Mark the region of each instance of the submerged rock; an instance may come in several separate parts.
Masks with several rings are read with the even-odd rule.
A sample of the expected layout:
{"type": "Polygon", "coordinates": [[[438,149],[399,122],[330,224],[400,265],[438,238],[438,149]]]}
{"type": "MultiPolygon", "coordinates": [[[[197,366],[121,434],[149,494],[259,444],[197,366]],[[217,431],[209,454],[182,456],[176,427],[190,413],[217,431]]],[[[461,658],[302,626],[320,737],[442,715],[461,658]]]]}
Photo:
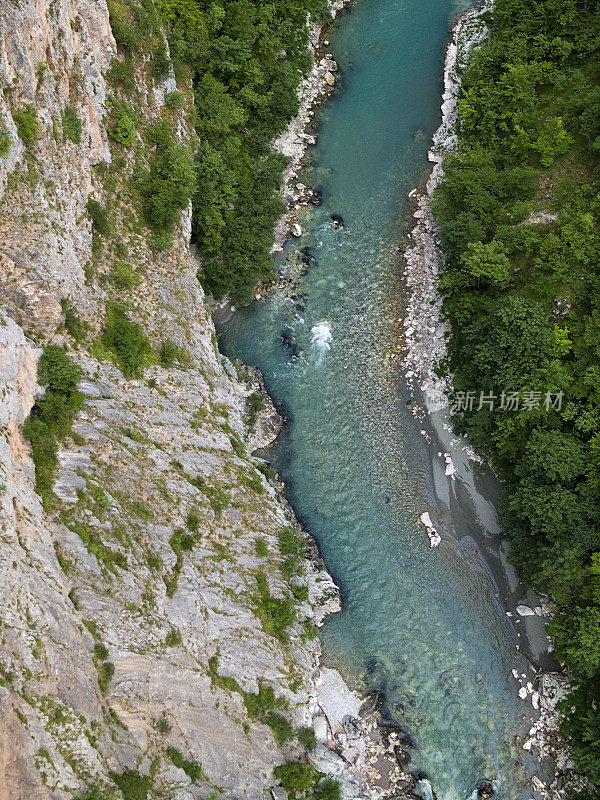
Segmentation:
{"type": "Polygon", "coordinates": [[[331,215],[331,220],[335,229],[342,228],[344,227],[344,222],[343,217],[339,214],[335,213],[331,215]]]}
{"type": "Polygon", "coordinates": [[[495,793],[495,789],[492,781],[487,779],[480,782],[477,787],[477,796],[483,800],[488,800],[493,797],[495,793]]]}
{"type": "Polygon", "coordinates": [[[281,331],[280,336],[283,344],[286,349],[289,350],[293,358],[298,358],[301,354],[303,350],[302,346],[296,342],[294,333],[292,329],[287,327],[281,331]]]}
{"type": "Polygon", "coordinates": [[[372,692],[367,694],[359,709],[358,713],[361,718],[366,718],[376,713],[382,706],[385,698],[383,694],[379,692],[372,692]]]}
{"type": "Polygon", "coordinates": [[[315,206],[320,206],[323,201],[323,190],[319,187],[314,188],[309,200],[310,203],[315,206]]]}
{"type": "Polygon", "coordinates": [[[416,749],[416,744],[412,737],[400,727],[396,725],[385,725],[383,728],[384,732],[383,736],[384,742],[388,747],[390,744],[399,745],[405,748],[409,748],[416,749]]]}

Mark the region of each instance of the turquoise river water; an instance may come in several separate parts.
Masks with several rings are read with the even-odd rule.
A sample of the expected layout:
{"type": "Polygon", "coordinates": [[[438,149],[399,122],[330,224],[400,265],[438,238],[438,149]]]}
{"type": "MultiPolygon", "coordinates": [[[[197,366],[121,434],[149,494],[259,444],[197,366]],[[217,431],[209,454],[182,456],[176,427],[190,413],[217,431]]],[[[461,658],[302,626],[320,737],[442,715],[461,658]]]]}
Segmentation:
{"type": "MultiPolygon", "coordinates": [[[[432,507],[432,470],[429,449],[409,411],[398,358],[388,358],[399,346],[402,328],[402,262],[397,248],[406,230],[407,190],[425,174],[429,138],[439,123],[442,60],[451,20],[458,10],[449,0],[358,0],[331,30],[329,48],[340,65],[340,87],[318,113],[318,144],[310,149],[303,181],[323,189],[323,204],[303,214],[304,237],[290,242],[278,266],[293,284],[238,312],[219,329],[221,351],[262,369],[270,393],[289,420],[270,455],[288,485],[289,496],[302,522],[319,543],[324,560],[342,592],[343,612],[328,617],[321,634],[326,662],[340,670],[352,686],[362,691],[381,690],[386,694],[385,713],[409,732],[417,744],[411,768],[426,770],[439,800],[468,800],[481,778],[497,780],[499,797],[509,800],[532,797],[522,750],[513,741],[528,730],[530,706],[519,699],[511,668],[526,669],[515,648],[516,635],[488,581],[451,543],[432,550],[417,515],[432,507]],[[299,249],[308,246],[314,258],[306,268],[301,265],[299,249]],[[345,227],[333,229],[330,214],[342,214],[345,227]],[[282,340],[282,332],[297,344],[296,358],[282,340]]],[[[447,524],[468,526],[468,512],[447,524]]]]}

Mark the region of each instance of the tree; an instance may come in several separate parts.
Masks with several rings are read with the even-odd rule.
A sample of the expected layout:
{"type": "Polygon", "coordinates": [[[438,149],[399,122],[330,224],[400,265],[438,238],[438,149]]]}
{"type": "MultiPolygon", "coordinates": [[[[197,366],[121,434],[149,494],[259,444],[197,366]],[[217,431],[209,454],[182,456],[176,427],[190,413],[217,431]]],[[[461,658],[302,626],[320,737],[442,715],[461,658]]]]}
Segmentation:
{"type": "Polygon", "coordinates": [[[539,154],[542,165],[549,168],[557,158],[566,154],[573,143],[573,137],[564,129],[562,117],[554,117],[549,119],[537,139],[534,146],[539,154]]]}
{"type": "Polygon", "coordinates": [[[577,606],[567,614],[562,614],[556,617],[551,627],[556,640],[556,655],[562,663],[567,663],[576,676],[586,678],[592,678],[600,669],[600,607],[596,606],[581,607],[577,606]]]}
{"type": "Polygon", "coordinates": [[[47,386],[51,392],[67,395],[74,391],[82,376],[82,369],[71,360],[64,348],[55,344],[49,344],[45,348],[38,362],[38,382],[42,385],[47,386]]]}
{"type": "Polygon", "coordinates": [[[536,302],[516,296],[508,296],[495,304],[490,312],[468,326],[462,334],[460,346],[452,356],[452,364],[462,363],[461,371],[466,375],[470,388],[509,390],[519,391],[523,389],[543,385],[552,351],[553,335],[543,308],[536,302]]]}

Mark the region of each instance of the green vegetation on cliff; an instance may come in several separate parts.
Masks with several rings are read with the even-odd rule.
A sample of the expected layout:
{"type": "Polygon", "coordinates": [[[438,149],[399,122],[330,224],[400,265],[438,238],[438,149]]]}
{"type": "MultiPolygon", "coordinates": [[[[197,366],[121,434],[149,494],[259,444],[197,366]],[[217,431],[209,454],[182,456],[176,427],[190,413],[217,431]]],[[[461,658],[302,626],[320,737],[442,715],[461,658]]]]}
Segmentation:
{"type": "Polygon", "coordinates": [[[71,360],[64,348],[54,344],[48,344],[39,359],[37,377],[39,384],[46,387],[43,396],[38,399],[24,425],[24,434],[31,442],[36,478],[36,489],[46,506],[51,500],[55,471],[57,465],[58,443],[63,440],[70,434],[74,417],[83,406],[83,397],[76,387],[82,376],[81,368],[71,360]]]}
{"type": "Polygon", "coordinates": [[[277,3],[242,0],[200,1],[191,6],[184,0],[157,0],[168,31],[169,45],[177,74],[188,69],[193,81],[197,116],[196,129],[201,141],[198,156],[198,184],[193,203],[193,235],[202,256],[203,264],[200,280],[218,298],[229,291],[236,301],[245,300],[258,279],[272,274],[271,248],[273,224],[284,209],[278,195],[284,159],[270,148],[269,143],[298,109],[296,91],[300,78],[310,68],[306,16],[320,14],[325,8],[324,0],[283,0],[277,3]]]}
{"type": "MultiPolygon", "coordinates": [[[[149,175],[138,175],[138,186],[143,199],[142,217],[164,246],[177,211],[185,206],[193,191],[193,216],[192,235],[203,261],[199,277],[205,288],[219,298],[229,292],[236,303],[248,300],[258,279],[271,277],[273,266],[270,250],[274,223],[284,209],[278,194],[285,160],[269,144],[298,110],[297,86],[312,64],[308,46],[307,14],[316,17],[326,9],[325,0],[281,0],[277,3],[245,0],[197,0],[158,0],[139,4],[134,0],[109,0],[111,26],[120,50],[120,60],[113,63],[108,77],[129,96],[133,87],[133,63],[137,52],[151,53],[151,73],[155,79],[163,79],[172,69],[180,87],[193,86],[195,126],[200,142],[194,160],[195,181],[190,174],[190,163],[184,148],[175,144],[164,127],[150,144],[155,147],[149,175]],[[173,183],[173,165],[179,178],[173,183]]],[[[130,148],[134,142],[135,117],[125,100],[112,97],[108,130],[112,140],[130,148]]],[[[175,113],[182,106],[183,95],[171,92],[167,97],[167,106],[175,113]]]]}
{"type": "Polygon", "coordinates": [[[440,282],[451,333],[446,367],[453,373],[456,398],[462,404],[457,425],[487,455],[506,484],[502,520],[510,538],[512,559],[533,587],[554,597],[558,608],[553,625],[557,655],[575,676],[578,687],[564,705],[564,730],[570,735],[577,766],[600,786],[600,348],[600,191],[597,181],[600,156],[600,13],[597,3],[573,0],[498,0],[489,19],[492,34],[472,59],[464,78],[459,102],[460,122],[458,149],[447,161],[447,176],[435,195],[434,206],[448,260],[440,282]],[[497,398],[493,411],[480,393],[497,398]]]}

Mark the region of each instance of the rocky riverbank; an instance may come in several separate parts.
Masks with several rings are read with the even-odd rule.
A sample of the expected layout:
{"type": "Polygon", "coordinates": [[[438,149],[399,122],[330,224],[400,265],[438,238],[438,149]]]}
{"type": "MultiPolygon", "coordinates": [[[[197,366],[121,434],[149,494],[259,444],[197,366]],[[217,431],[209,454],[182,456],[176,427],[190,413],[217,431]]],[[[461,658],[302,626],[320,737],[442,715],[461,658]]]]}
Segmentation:
{"type": "MultiPolygon", "coordinates": [[[[385,724],[380,713],[384,697],[376,692],[363,698],[349,689],[339,671],[320,666],[321,646],[317,639],[314,644],[315,667],[312,673],[308,710],[303,723],[312,725],[318,743],[308,758],[317,769],[339,781],[345,798],[356,798],[360,800],[383,800],[391,796],[396,800],[410,800],[412,791],[423,775],[411,774],[407,769],[411,761],[412,740],[398,727],[385,724]]],[[[306,539],[306,555],[311,574],[315,579],[315,592],[311,591],[312,619],[317,626],[321,626],[326,616],[341,610],[340,594],[327,571],[314,538],[301,526],[284,494],[285,484],[276,476],[270,480],[277,493],[277,501],[287,519],[291,521],[297,533],[306,539]]],[[[263,397],[264,407],[258,412],[249,448],[261,449],[268,448],[283,427],[284,421],[266,392],[263,377],[258,369],[243,366],[250,376],[251,388],[263,397]]],[[[273,790],[273,800],[284,800],[281,787],[273,790]]]]}
{"type": "MultiPolygon", "coordinates": [[[[314,56],[314,63],[310,72],[298,88],[299,108],[297,116],[292,119],[286,129],[273,143],[274,148],[289,159],[283,174],[281,195],[288,209],[275,225],[272,253],[281,251],[289,231],[295,236],[301,235],[301,228],[295,217],[298,208],[311,202],[318,204],[320,200],[317,192],[301,183],[295,183],[300,165],[308,146],[316,143],[316,137],[307,131],[314,115],[313,107],[331,93],[335,87],[337,64],[330,53],[320,54],[329,41],[321,39],[325,23],[312,23],[309,33],[310,46],[314,56]]],[[[332,22],[344,7],[348,5],[351,0],[330,0],[329,7],[332,22]]]]}
{"type": "MultiPolygon", "coordinates": [[[[406,264],[404,275],[408,292],[406,316],[404,321],[405,357],[405,377],[411,394],[418,398],[413,405],[413,415],[422,420],[447,405],[450,391],[450,377],[436,375],[436,368],[445,356],[447,326],[442,317],[442,299],[437,290],[439,274],[444,264],[444,254],[439,242],[439,229],[433,216],[430,203],[434,192],[444,175],[444,160],[456,142],[455,129],[458,114],[457,99],[460,91],[461,77],[473,49],[481,44],[487,33],[483,16],[485,9],[472,9],[462,15],[453,29],[452,40],[447,50],[444,68],[444,88],[441,124],[434,136],[428,159],[434,164],[422,195],[414,188],[409,195],[418,205],[414,213],[417,223],[409,236],[409,243],[404,255],[406,264]]],[[[553,800],[564,797],[565,784],[574,778],[568,747],[559,729],[559,716],[556,706],[565,693],[567,682],[562,674],[540,672],[534,681],[513,669],[513,676],[518,686],[519,697],[539,712],[539,718],[533,723],[528,736],[521,744],[524,750],[537,755],[540,763],[552,761],[555,773],[544,781],[535,774],[532,779],[532,787],[540,796],[553,800]]],[[[454,439],[454,445],[466,452],[472,461],[482,461],[465,440],[454,439]]],[[[545,606],[538,612],[549,620],[551,613],[545,606]]],[[[446,461],[452,463],[451,453],[444,453],[446,461]]],[[[445,421],[442,426],[451,434],[450,425],[445,421]]]]}
{"type": "MultiPolygon", "coordinates": [[[[189,213],[183,213],[170,251],[156,253],[137,223],[139,210],[126,189],[132,163],[120,163],[110,181],[102,182],[112,157],[106,130],[107,74],[117,51],[105,1],[2,3],[1,79],[12,91],[0,100],[0,126],[10,133],[9,152],[0,159],[0,297],[4,311],[0,315],[0,519],[0,597],[3,609],[3,641],[0,650],[0,800],[68,800],[89,795],[122,796],[117,786],[141,786],[139,794],[202,800],[217,794],[224,800],[267,796],[274,783],[273,768],[305,756],[298,739],[284,742],[246,704],[266,688],[294,731],[322,716],[318,696],[320,676],[314,626],[339,607],[339,595],[309,539],[306,567],[288,579],[279,542],[281,531],[295,522],[250,453],[274,436],[279,424],[274,415],[253,427],[248,397],[259,387],[219,354],[189,243],[189,213]],[[45,505],[37,494],[31,448],[21,429],[42,391],[36,381],[36,361],[46,343],[65,345],[82,370],[81,409],[58,445],[56,479],[45,505]],[[136,377],[127,379],[97,343],[111,298],[126,303],[130,325],[157,355],[164,341],[175,346],[179,357],[165,364],[153,356],[136,377]],[[110,212],[115,240],[96,247],[86,207],[90,197],[110,212]],[[35,140],[24,147],[12,117],[20,107],[34,109],[36,122],[35,140]],[[135,262],[133,285],[113,287],[116,251],[135,262]],[[82,123],[75,139],[61,135],[66,109],[82,123]],[[291,610],[284,630],[277,630],[269,614],[273,606],[291,610]]],[[[164,118],[169,81],[157,84],[136,61],[137,115],[146,125],[164,118]]],[[[189,97],[176,134],[183,144],[191,141],[189,97]]]]}
{"type": "MultiPolygon", "coordinates": [[[[296,218],[298,209],[311,203],[317,205],[321,202],[319,191],[296,181],[299,169],[308,146],[316,143],[316,136],[309,131],[314,115],[314,106],[328,97],[334,89],[338,66],[332,55],[323,51],[329,43],[322,35],[328,22],[320,21],[311,23],[309,30],[309,46],[314,58],[314,63],[308,75],[301,82],[298,88],[299,112],[288,124],[285,130],[272,143],[273,148],[288,158],[288,162],[283,172],[280,195],[286,206],[286,211],[275,223],[271,253],[281,252],[288,235],[301,236],[302,230],[296,218]]],[[[219,304],[211,298],[213,319],[218,323],[226,322],[235,310],[227,297],[219,304]]],[[[330,0],[328,6],[331,23],[352,0],[330,0]]],[[[265,290],[259,285],[254,298],[260,300],[265,290]]]]}

